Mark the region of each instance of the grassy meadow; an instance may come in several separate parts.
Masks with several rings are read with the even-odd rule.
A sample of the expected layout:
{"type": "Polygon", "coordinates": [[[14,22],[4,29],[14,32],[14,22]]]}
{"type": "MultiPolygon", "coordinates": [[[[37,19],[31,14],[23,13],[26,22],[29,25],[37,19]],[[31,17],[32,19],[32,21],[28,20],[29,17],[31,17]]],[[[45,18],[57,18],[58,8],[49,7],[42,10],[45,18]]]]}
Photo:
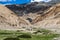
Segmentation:
{"type": "Polygon", "coordinates": [[[5,30],[0,30],[0,40],[51,40],[56,37],[59,37],[60,35],[60,34],[49,33],[49,31],[47,30],[40,30],[42,31],[39,30],[33,33],[32,34],[27,32],[28,33],[24,32],[17,31],[13,31],[9,30],[11,31],[5,30]]]}

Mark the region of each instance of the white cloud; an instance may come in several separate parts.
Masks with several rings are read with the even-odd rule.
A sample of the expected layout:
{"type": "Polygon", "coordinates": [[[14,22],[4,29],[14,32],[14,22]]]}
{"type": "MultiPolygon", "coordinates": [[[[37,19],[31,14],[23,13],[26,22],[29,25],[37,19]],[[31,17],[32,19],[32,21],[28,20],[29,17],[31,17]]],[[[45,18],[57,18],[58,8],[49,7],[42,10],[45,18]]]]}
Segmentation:
{"type": "Polygon", "coordinates": [[[50,0],[31,0],[31,2],[38,2],[42,1],[47,2],[52,1],[50,0]]]}

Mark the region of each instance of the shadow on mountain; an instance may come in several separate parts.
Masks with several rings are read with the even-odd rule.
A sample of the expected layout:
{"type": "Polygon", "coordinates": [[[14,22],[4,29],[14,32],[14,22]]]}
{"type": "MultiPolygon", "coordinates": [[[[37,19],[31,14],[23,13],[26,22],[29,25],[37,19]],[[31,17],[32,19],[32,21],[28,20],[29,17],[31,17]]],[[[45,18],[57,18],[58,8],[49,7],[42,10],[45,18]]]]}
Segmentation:
{"type": "Polygon", "coordinates": [[[5,6],[14,12],[19,16],[23,16],[25,14],[34,13],[42,11],[42,12],[50,7],[51,6],[45,5],[40,5],[40,4],[36,2],[34,3],[22,5],[7,5],[5,6]]]}

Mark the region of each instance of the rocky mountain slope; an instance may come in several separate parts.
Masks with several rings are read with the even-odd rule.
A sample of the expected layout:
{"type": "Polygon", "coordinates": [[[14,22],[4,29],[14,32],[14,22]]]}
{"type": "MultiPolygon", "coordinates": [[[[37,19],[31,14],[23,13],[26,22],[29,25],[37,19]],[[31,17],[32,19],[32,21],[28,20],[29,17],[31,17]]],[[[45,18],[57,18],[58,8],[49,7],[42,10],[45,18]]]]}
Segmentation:
{"type": "Polygon", "coordinates": [[[36,26],[40,26],[38,27],[43,28],[55,31],[58,33],[60,33],[60,4],[55,4],[57,5],[53,6],[44,12],[43,15],[38,16],[31,22],[36,26]]]}
{"type": "Polygon", "coordinates": [[[56,4],[58,5],[53,6],[47,10],[41,15],[36,17],[33,21],[32,23],[36,22],[41,21],[47,18],[48,19],[54,18],[57,17],[58,19],[60,10],[60,4],[56,4]],[[37,20],[36,21],[36,19],[37,19],[37,20]]]}
{"type": "Polygon", "coordinates": [[[18,28],[20,24],[24,24],[29,25],[29,22],[21,17],[19,17],[13,12],[6,7],[1,5],[0,6],[0,29],[4,29],[2,28],[6,29],[5,28],[9,29],[11,25],[11,28],[15,29],[14,28],[14,27],[18,28]]]}
{"type": "MultiPolygon", "coordinates": [[[[24,15],[20,16],[19,13],[16,14],[15,12],[12,11],[6,7],[5,6],[0,5],[0,29],[4,29],[7,30],[7,29],[14,30],[16,29],[17,30],[18,29],[18,30],[21,30],[21,29],[25,31],[26,29],[27,31],[32,31],[34,28],[45,28],[45,29],[48,29],[53,31],[55,31],[57,32],[60,33],[60,4],[57,4],[52,6],[43,6],[44,7],[44,9],[40,7],[41,10],[38,11],[37,12],[30,12],[27,14],[24,13],[24,15]],[[17,15],[18,14],[18,15],[17,15]],[[19,16],[18,15],[19,15],[19,16]]],[[[35,11],[33,10],[33,11],[35,11]]],[[[34,8],[34,7],[33,7],[34,8]]],[[[31,9],[30,9],[31,10],[31,9]]],[[[21,11],[20,11],[21,12],[21,11]]],[[[23,12],[23,11],[22,11],[23,12]]],[[[22,14],[22,13],[21,13],[22,14]]]]}

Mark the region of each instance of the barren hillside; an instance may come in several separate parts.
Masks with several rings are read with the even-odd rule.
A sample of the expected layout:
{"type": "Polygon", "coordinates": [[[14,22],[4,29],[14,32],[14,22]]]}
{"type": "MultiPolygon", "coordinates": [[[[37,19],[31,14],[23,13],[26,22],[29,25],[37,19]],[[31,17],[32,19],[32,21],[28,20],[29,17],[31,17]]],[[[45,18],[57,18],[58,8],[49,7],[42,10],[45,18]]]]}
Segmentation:
{"type": "Polygon", "coordinates": [[[21,17],[19,17],[13,12],[6,7],[1,5],[0,6],[0,27],[1,29],[5,28],[9,29],[11,25],[11,29],[12,27],[14,30],[14,25],[17,29],[18,28],[20,24],[29,25],[30,23],[26,20],[21,17]]]}
{"type": "Polygon", "coordinates": [[[39,27],[42,28],[48,29],[54,31],[58,33],[60,33],[60,4],[55,4],[57,5],[53,6],[44,12],[43,15],[37,16],[32,22],[34,25],[39,27]]]}
{"type": "Polygon", "coordinates": [[[44,11],[44,13],[42,15],[38,16],[34,19],[33,19],[32,23],[35,23],[41,21],[45,19],[57,18],[59,18],[60,14],[59,16],[60,12],[60,4],[57,4],[55,5],[50,8],[47,9],[49,10],[44,11]]]}
{"type": "MultiPolygon", "coordinates": [[[[40,9],[38,12],[25,14],[22,16],[15,15],[17,14],[11,11],[11,10],[4,6],[0,5],[0,29],[11,29],[9,30],[14,29],[12,30],[17,29],[21,30],[19,29],[25,30],[32,31],[34,27],[38,28],[42,28],[51,29],[60,33],[60,4],[55,4],[57,5],[53,5],[52,7],[45,8],[47,7],[45,5],[44,9],[45,7],[44,11],[42,7],[42,13],[40,9]]],[[[22,14],[22,13],[21,12],[21,14],[22,14]]]]}

